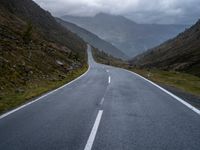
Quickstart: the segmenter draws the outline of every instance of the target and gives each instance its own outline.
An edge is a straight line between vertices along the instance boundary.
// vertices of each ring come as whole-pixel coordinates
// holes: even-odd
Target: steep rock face
[[[179,33],[183,31],[186,27],[185,25],[169,25],[147,24],[139,24],[128,19],[122,16],[108,15],[109,14],[100,13],[93,17],[81,17],[65,16],[61,17],[62,19],[75,24],[95,34],[104,40],[109,42],[115,46],[123,52],[130,57],[133,57],[140,53],[141,53],[150,48],[154,47],[171,38],[175,36]]]
[[[199,76],[200,76],[200,19],[197,23],[190,28],[184,32],[178,35],[177,37],[166,42],[157,47],[150,50],[134,58],[131,62],[133,64],[141,67],[160,68],[160,69],[173,70],[183,71],[189,73]]]

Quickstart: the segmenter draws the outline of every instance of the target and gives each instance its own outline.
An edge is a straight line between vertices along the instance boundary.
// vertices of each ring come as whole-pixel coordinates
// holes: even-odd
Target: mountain
[[[94,34],[74,24],[66,21],[60,20],[62,19],[57,18],[57,22],[58,22],[68,29],[74,33],[75,33],[80,37],[86,42],[89,43],[100,50],[101,50],[108,54],[118,58],[125,59],[128,57],[122,52],[114,46],[108,42],[104,40],[103,40]]]
[[[1,0],[1,6],[5,8],[9,13],[14,14],[17,18],[26,23],[31,23],[34,27],[38,28],[37,29],[45,40],[54,41],[67,46],[72,49],[81,53],[82,49],[77,47],[75,43],[76,42],[84,42],[74,34],[65,28],[60,25],[60,24],[56,22],[55,18],[48,12],[40,8],[36,3],[31,0],[19,0],[21,1],[15,0],[8,0],[10,1],[5,0]]]
[[[87,64],[86,49],[86,43],[79,37],[59,24],[50,13],[40,8],[36,3],[31,0],[1,0],[0,3],[0,112],[7,110],[7,108],[14,107],[20,104],[25,100],[56,87],[70,80],[85,70]]]
[[[149,50],[146,52],[134,58],[131,62],[133,64],[137,66],[151,68],[158,68],[166,70],[174,70],[186,72],[195,75],[200,76],[200,19],[197,23],[190,28],[173,39],[167,41],[159,46]]]
[[[139,24],[128,19],[122,16],[103,14],[105,13],[100,13],[93,17],[84,17],[64,16],[60,17],[64,20],[75,24],[95,34],[101,38],[111,43],[122,51],[127,55],[131,57],[135,56],[140,53],[141,53],[150,48],[154,47],[171,38],[175,36],[179,33],[183,31],[186,27],[185,25],[169,25],[147,24]]]

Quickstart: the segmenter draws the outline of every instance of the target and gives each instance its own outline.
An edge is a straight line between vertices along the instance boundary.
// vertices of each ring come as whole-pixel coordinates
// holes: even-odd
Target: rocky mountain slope
[[[31,0],[1,0],[0,3],[0,112],[16,106],[20,104],[25,100],[55,87],[73,78],[77,75],[83,72],[87,60],[86,55],[86,43],[73,33],[62,26],[52,17],[50,13],[40,8],[36,3]]]
[[[175,36],[179,33],[183,31],[186,27],[185,25],[168,25],[146,24],[139,24],[128,19],[122,16],[108,15],[109,14],[100,13],[93,17],[80,17],[66,16],[60,17],[64,20],[75,24],[95,34],[106,41],[111,43],[127,55],[131,57],[133,57],[140,53],[141,53],[150,48],[154,47],[171,38]]]
[[[197,23],[190,28],[173,39],[170,40],[164,43],[159,46],[152,49],[134,58],[131,62],[133,64],[140,67],[153,68],[158,68],[166,70],[174,70],[181,71],[193,74],[199,76],[200,76],[200,19]]]
[[[128,57],[122,52],[114,46],[108,42],[104,40],[103,40],[96,35],[76,25],[72,23],[65,21],[62,20],[58,18],[57,17],[57,21],[65,27],[71,31],[75,33],[82,38],[85,42],[89,43],[100,50],[103,51],[108,54],[118,58],[125,59]]]

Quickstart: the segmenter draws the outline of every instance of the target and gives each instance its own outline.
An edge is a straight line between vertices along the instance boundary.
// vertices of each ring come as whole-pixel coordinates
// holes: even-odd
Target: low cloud
[[[152,23],[175,24],[191,24],[195,22],[200,16],[200,0],[33,0],[36,2],[43,8],[49,11],[56,16],[68,15],[79,16],[93,16],[101,12],[118,15],[122,15],[141,23]]]

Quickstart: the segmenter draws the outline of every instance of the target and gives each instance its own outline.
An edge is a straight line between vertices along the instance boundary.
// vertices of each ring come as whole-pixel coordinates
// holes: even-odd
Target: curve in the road
[[[54,149],[63,150],[88,150],[92,149],[97,150],[143,150],[150,149],[154,150],[169,149],[186,150],[190,149],[195,150],[199,150],[200,144],[200,120],[198,111],[194,109],[178,98],[156,84],[134,73],[126,71],[122,69],[99,64],[94,61],[91,52],[91,47],[88,45],[88,54],[89,68],[87,72],[75,80],[37,99],[1,116],[0,123],[0,149],[5,150],[56,150]]]

